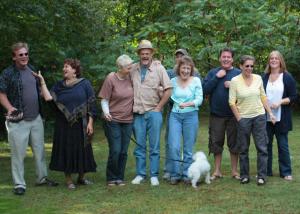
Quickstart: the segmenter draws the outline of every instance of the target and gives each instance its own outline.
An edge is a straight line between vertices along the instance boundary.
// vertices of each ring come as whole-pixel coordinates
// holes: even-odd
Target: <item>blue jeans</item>
[[[124,175],[126,166],[127,158],[127,153],[130,140],[132,132],[132,123],[121,123],[113,121],[110,122],[105,120],[104,125],[104,129],[106,137],[108,141],[109,149],[109,153],[106,172],[107,181],[124,180]]]
[[[168,136],[169,132],[169,121],[171,110],[171,108],[170,110],[168,105],[168,108],[166,116],[166,120],[165,137],[165,157],[164,172],[166,173],[170,173],[171,169],[171,166],[172,162],[170,161],[169,154]]]
[[[268,168],[267,173],[270,177],[273,174],[272,169],[272,161],[273,155],[272,151],[273,145],[273,140],[274,134],[277,140],[278,152],[279,172],[281,177],[287,176],[292,174],[291,163],[289,151],[288,140],[288,133],[281,133],[278,127],[277,128],[278,124],[277,122],[274,126],[271,122],[267,122],[267,132],[269,140],[268,145]]]
[[[160,149],[160,138],[162,123],[162,114],[163,113],[159,112],[150,111],[143,114],[134,114],[133,130],[137,145],[135,149],[134,154],[136,158],[136,174],[146,178],[146,167],[147,139],[147,135],[149,140],[149,145],[150,151],[149,149],[150,159],[150,177],[157,177],[159,173]]]
[[[171,179],[182,179],[180,178],[186,179],[188,178],[187,173],[188,168],[192,162],[193,148],[196,141],[198,128],[198,111],[193,111],[191,112],[183,113],[179,113],[171,112],[169,120],[169,133],[168,137],[169,153],[168,157],[170,158],[171,166]],[[183,159],[181,157],[181,139],[183,136]],[[175,160],[184,160],[182,164]]]

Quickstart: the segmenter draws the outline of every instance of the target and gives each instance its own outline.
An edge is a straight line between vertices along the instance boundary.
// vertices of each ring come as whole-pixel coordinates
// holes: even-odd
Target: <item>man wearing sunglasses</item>
[[[227,138],[227,144],[230,152],[231,162],[231,170],[232,178],[236,179],[240,179],[237,168],[238,162],[238,147],[236,142],[237,128],[237,122],[230,108],[228,100],[229,98],[229,89],[231,78],[240,74],[240,70],[233,67],[233,59],[234,53],[232,49],[228,48],[225,48],[220,51],[219,56],[220,67],[215,68],[209,71],[203,83],[204,94],[209,98],[210,108],[209,133],[209,153],[214,153],[214,171],[211,177],[211,180],[222,178],[221,165],[222,155],[225,138],[225,133]]]
[[[7,111],[6,118],[6,126],[8,134],[8,139],[11,149],[11,164],[13,181],[15,185],[13,191],[15,195],[24,195],[26,188],[26,184],[24,178],[24,159],[26,155],[26,151],[28,144],[30,145],[34,156],[36,168],[36,176],[37,174],[36,184],[40,185],[57,186],[58,184],[52,181],[47,178],[47,169],[45,160],[44,141],[44,131],[42,119],[40,113],[41,107],[40,109],[39,89],[38,82],[32,74],[33,67],[28,64],[29,59],[28,46],[26,43],[19,42],[12,45],[12,58],[14,63],[3,71],[0,76],[0,102]]]

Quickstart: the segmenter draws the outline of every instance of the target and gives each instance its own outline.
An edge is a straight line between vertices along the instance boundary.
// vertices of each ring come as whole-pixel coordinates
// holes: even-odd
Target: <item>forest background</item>
[[[296,0],[283,1],[279,0],[258,0],[254,1],[242,0],[189,0],[185,1],[173,0],[48,0],[1,0],[0,5],[1,18],[0,23],[0,71],[12,63],[10,46],[16,41],[26,41],[30,46],[30,63],[42,72],[49,87],[62,77],[62,66],[65,58],[80,58],[84,72],[83,76],[89,79],[97,92],[104,78],[109,72],[116,71],[115,60],[120,54],[128,54],[137,61],[136,49],[138,42],[142,39],[149,39],[155,47],[155,57],[161,60],[166,68],[174,67],[174,51],[179,48],[186,48],[193,58],[203,78],[211,68],[218,65],[218,53],[220,49],[226,46],[232,47],[236,53],[235,57],[236,63],[240,55],[247,54],[255,56],[256,60],[255,73],[262,73],[265,67],[268,55],[274,49],[281,51],[287,63],[288,71],[292,73],[299,85],[300,79],[300,2]],[[0,115],[1,132],[4,132],[4,109]]]

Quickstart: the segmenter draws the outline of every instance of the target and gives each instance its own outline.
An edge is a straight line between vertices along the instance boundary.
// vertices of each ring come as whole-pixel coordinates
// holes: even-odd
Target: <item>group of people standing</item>
[[[119,71],[108,74],[98,95],[101,100],[104,121],[103,126],[109,149],[106,171],[107,186],[125,186],[125,171],[127,159],[127,153],[132,133],[135,139],[136,177],[130,182],[137,185],[146,180],[147,173],[146,166],[148,152],[151,186],[159,186],[160,140],[163,121],[162,110],[167,103],[166,137],[166,158],[163,177],[175,185],[181,181],[189,183],[187,172],[189,166],[192,162],[193,149],[196,142],[199,124],[198,112],[204,96],[208,98],[210,106],[209,135],[209,153],[214,154],[214,170],[211,180],[222,178],[221,164],[225,135],[231,158],[231,176],[244,184],[250,181],[248,152],[249,154],[250,134],[252,133],[257,151],[257,185],[265,184],[267,176],[272,176],[272,143],[274,134],[278,144],[280,176],[287,180],[292,180],[291,163],[288,144],[288,131],[292,130],[291,110],[290,106],[297,98],[295,79],[287,72],[283,56],[277,51],[270,52],[264,78],[252,73],[255,61],[252,56],[241,56],[240,69],[233,67],[234,52],[229,48],[221,49],[219,57],[220,67],[211,70],[203,80],[186,50],[180,48],[175,52],[176,62],[174,68],[166,71],[161,62],[153,58],[154,49],[150,41],[142,40],[139,44],[137,50],[140,62],[134,63],[128,55],[121,55],[116,62]],[[42,75],[29,64],[29,50],[26,43],[17,43],[12,46],[12,57],[14,64],[3,71],[0,76],[0,102],[7,111],[6,124],[11,151],[12,174],[14,183],[14,194],[23,195],[26,189],[24,177],[24,160],[28,143],[31,146],[36,163],[37,185],[57,186],[58,183],[48,179],[45,160],[43,123],[41,117],[41,98],[50,103],[56,114],[50,169],[64,172],[68,189],[75,189],[77,185],[89,185],[93,182],[85,178],[85,173],[97,171],[91,144],[91,137],[94,132],[93,124],[96,118],[96,97],[90,82],[81,77],[81,67],[78,59],[65,59],[63,70],[63,80],[59,81],[49,90]],[[74,173],[78,174],[76,184],[71,177]],[[240,159],[240,175],[238,171],[238,159]],[[183,142],[181,149],[181,137]]]

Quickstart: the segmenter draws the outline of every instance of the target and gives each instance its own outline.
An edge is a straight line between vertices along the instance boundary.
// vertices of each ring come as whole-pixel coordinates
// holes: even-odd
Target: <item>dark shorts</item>
[[[211,114],[210,116],[209,123],[209,153],[217,154],[221,154],[223,152],[223,148],[225,140],[225,132],[226,134],[227,139],[227,144],[230,152],[236,154],[239,152],[239,147],[237,143],[237,122],[234,116],[230,117],[220,117]]]

